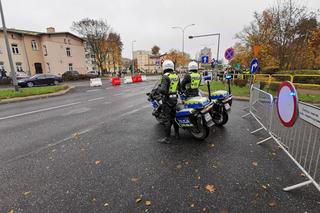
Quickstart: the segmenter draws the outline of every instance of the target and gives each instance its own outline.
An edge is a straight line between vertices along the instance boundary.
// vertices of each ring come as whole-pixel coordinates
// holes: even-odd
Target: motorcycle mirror
[[[151,95],[149,94],[151,93],[146,93],[147,96]]]

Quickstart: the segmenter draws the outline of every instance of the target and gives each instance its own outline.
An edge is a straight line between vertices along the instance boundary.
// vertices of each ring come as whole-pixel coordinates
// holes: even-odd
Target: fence
[[[231,74],[232,77],[233,75],[233,79],[250,79],[252,78],[254,82],[260,81],[265,82],[268,84],[275,83],[279,83],[284,81],[288,81],[292,82],[295,86],[300,87],[315,88],[319,88],[320,90],[320,75],[306,75],[298,74],[294,75],[286,74],[275,74],[271,75],[267,74],[253,74],[255,75],[247,74]]]
[[[282,125],[278,116],[276,107],[277,99],[272,97],[272,95],[261,90],[252,85],[249,106],[249,113],[241,117],[252,115],[261,126],[260,128],[251,132],[253,134],[264,129],[270,136],[256,144],[261,144],[273,139],[279,146],[299,168],[308,179],[307,181],[291,186],[284,188],[285,191],[289,191],[312,183],[320,192],[320,167],[319,163],[320,159],[320,108],[301,102],[299,104],[300,115],[297,120],[294,126],[290,128],[287,128]]]

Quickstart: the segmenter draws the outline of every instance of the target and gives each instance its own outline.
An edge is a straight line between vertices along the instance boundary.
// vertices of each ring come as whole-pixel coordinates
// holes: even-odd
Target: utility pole
[[[132,74],[134,74],[134,42],[136,42],[136,40],[133,40],[132,43],[132,72],[131,70]]]
[[[8,38],[7,30],[6,28],[4,16],[1,0],[0,1],[0,10],[2,22],[4,36],[7,50],[10,66],[12,79],[14,88],[15,88],[15,91],[19,91],[19,88],[17,82],[16,74],[13,62],[12,54]]]

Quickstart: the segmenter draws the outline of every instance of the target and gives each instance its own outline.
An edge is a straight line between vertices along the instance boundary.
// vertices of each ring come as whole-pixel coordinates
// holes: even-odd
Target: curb
[[[31,100],[42,99],[52,97],[61,96],[67,93],[71,90],[75,88],[75,86],[69,86],[67,89],[53,93],[37,95],[32,96],[22,97],[7,99],[0,100],[0,104],[6,104],[25,101]]]
[[[245,101],[249,101],[251,99],[249,97],[241,96],[232,96],[233,100]],[[208,92],[207,92],[200,90],[200,92],[206,96],[208,96]]]

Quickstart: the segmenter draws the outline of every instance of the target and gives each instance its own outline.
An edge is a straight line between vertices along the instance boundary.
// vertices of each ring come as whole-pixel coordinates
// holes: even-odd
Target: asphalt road
[[[112,87],[109,82],[104,82],[104,87],[92,89],[80,83],[74,91],[64,96],[2,105],[0,107],[0,212],[66,212],[250,212],[320,212],[320,195],[311,185],[289,193],[281,191],[283,187],[303,182],[304,178],[289,159],[272,142],[259,146],[254,143],[265,135],[252,135],[248,132],[258,126],[253,119],[242,119],[242,108],[246,106],[246,102],[234,102],[229,122],[224,128],[215,128],[206,141],[200,143],[192,139],[188,132],[182,132],[180,140],[171,145],[159,144],[155,141],[163,136],[163,129],[151,115],[151,110],[144,94],[153,88],[154,82]]]

